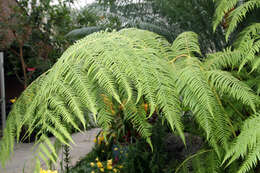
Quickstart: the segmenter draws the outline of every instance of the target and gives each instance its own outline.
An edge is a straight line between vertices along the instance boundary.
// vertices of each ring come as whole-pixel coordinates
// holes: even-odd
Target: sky
[[[75,4],[75,7],[78,8],[84,7],[86,4],[90,4],[96,1],[94,0],[74,0]]]
[[[85,5],[90,4],[96,1],[94,0],[74,0],[74,5],[72,7],[78,8],[78,9],[85,6]],[[54,0],[54,3],[52,4],[57,4],[59,0]]]

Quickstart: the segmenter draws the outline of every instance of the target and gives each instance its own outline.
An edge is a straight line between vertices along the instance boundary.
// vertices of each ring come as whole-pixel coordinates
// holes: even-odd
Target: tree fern
[[[215,69],[215,70],[234,69],[238,67],[241,63],[244,58],[244,56],[243,52],[236,50],[231,50],[231,48],[228,48],[224,50],[223,51],[210,54],[208,54],[206,59],[203,65],[205,69],[211,70]]]
[[[257,0],[251,0],[249,1],[244,3],[239,6],[233,11],[231,12],[229,17],[230,19],[229,26],[226,33],[226,37],[228,37],[234,30],[241,21],[246,18],[246,13],[250,12],[251,11],[256,8],[259,8],[260,6],[260,2]]]
[[[37,131],[36,138],[39,148],[35,154],[37,163],[37,159],[56,161],[57,157],[53,147],[45,136],[53,134],[59,142],[68,145],[73,142],[68,126],[80,130],[80,126],[87,127],[91,114],[98,125],[107,131],[118,114],[123,112],[122,118],[131,123],[137,131],[150,145],[151,127],[147,119],[156,111],[162,115],[172,129],[178,133],[185,143],[181,119],[183,105],[192,111],[199,125],[204,131],[205,138],[217,154],[220,160],[223,149],[227,149],[232,133],[235,137],[233,126],[230,118],[222,104],[222,94],[235,100],[255,111],[256,97],[249,87],[239,81],[229,73],[221,71],[221,67],[217,69],[207,65],[195,56],[200,55],[200,48],[198,42],[198,36],[192,32],[182,33],[171,45],[162,37],[152,32],[135,29],[125,29],[118,32],[102,32],[94,33],[78,41],[65,52],[58,61],[50,70],[43,74],[28,87],[14,105],[8,119],[7,124],[1,144],[1,160],[3,164],[13,151],[15,140],[26,138],[31,135],[33,131]],[[143,101],[149,105],[148,115],[144,110]],[[27,128],[25,135],[20,137],[21,128]]]
[[[240,44],[249,39],[255,38],[259,37],[260,27],[260,23],[253,23],[251,24],[244,29],[243,30],[241,33],[239,33],[238,37],[235,42],[235,44],[234,42],[235,47],[239,47]]]
[[[149,142],[150,132],[150,125],[147,121],[147,115],[143,114],[139,114],[137,107],[141,104],[140,99],[142,97],[149,103],[150,109],[150,116],[156,109],[162,109],[173,129],[177,129],[180,134],[182,134],[182,126],[180,120],[181,111],[178,93],[174,92],[174,83],[170,71],[167,71],[170,67],[167,60],[162,58],[166,53],[168,43],[161,37],[153,33],[141,30],[130,29],[111,33],[105,32],[95,33],[79,41],[65,52],[56,64],[49,71],[42,75],[30,85],[14,105],[7,122],[7,127],[3,138],[1,142],[1,160],[4,162],[12,152],[15,138],[20,139],[19,135],[22,127],[29,128],[23,139],[31,134],[33,130],[39,131],[36,136],[36,141],[40,142],[41,154],[38,156],[44,159],[48,158],[55,162],[56,157],[51,157],[52,149],[46,144],[44,135],[51,133],[61,142],[69,145],[69,142],[73,142],[66,126],[71,125],[78,130],[81,123],[85,127],[89,118],[87,112],[91,112],[99,125],[104,129],[108,129],[113,119],[114,113],[106,102],[104,97],[117,105],[122,105],[125,111],[126,120],[127,118],[142,136]],[[174,108],[170,105],[176,105]]]
[[[242,22],[246,17],[247,13],[248,13],[253,10],[260,7],[260,3],[258,0],[254,0],[244,1],[240,2],[239,0],[214,0],[216,3],[217,8],[216,8],[214,21],[214,25],[213,27],[215,31],[217,27],[220,24],[224,17],[225,17],[226,22],[228,23],[228,27],[226,33],[226,39],[228,39],[228,38],[233,31],[237,28],[238,24]],[[257,25],[253,26],[256,27],[256,26]]]
[[[228,95],[234,98],[234,99],[242,101],[244,105],[248,105],[250,107],[255,111],[256,111],[255,103],[256,103],[257,98],[251,89],[246,85],[242,82],[238,80],[238,79],[234,77],[229,73],[224,71],[216,70],[212,70],[207,72],[207,76],[212,85],[219,91],[220,95]]]
[[[260,122],[259,113],[258,113],[254,116],[253,116],[244,123],[242,129],[241,128],[241,133],[238,137],[234,143],[230,148],[225,157],[224,161],[229,160],[228,165],[234,161],[235,160],[241,157],[245,160],[243,164],[240,167],[238,172],[240,173],[244,173],[249,171],[252,167],[256,166],[260,159],[259,154],[260,150],[259,149],[259,139],[260,137],[258,131],[259,133],[259,126]]]
[[[180,35],[175,41],[172,46],[173,51],[170,53],[171,61],[172,65],[176,79],[177,90],[183,98],[182,101],[185,106],[189,107],[196,117],[197,121],[204,130],[207,138],[212,146],[220,156],[219,145],[220,144],[225,147],[226,146],[231,134],[231,130],[234,135],[234,131],[229,119],[228,115],[226,115],[225,111],[222,105],[220,95],[223,93],[219,87],[221,86],[222,89],[228,89],[228,87],[233,85],[236,86],[236,80],[232,80],[231,85],[226,85],[225,83],[230,81],[230,74],[228,73],[221,77],[225,77],[219,86],[218,84],[219,80],[215,78],[211,81],[211,77],[215,71],[210,69],[204,68],[204,64],[197,58],[195,56],[196,52],[199,55],[200,51],[196,34],[188,32]],[[254,95],[249,88],[245,86],[241,83],[239,83],[239,88],[241,87],[245,96],[249,98],[250,102],[252,101],[252,109],[254,109],[255,100],[254,99]],[[237,94],[235,100],[240,98]],[[233,92],[236,87],[232,87]],[[243,98],[246,104],[246,98]],[[217,83],[212,83],[212,81],[216,82]]]
[[[216,30],[217,26],[220,24],[224,17],[230,10],[236,6],[239,1],[240,0],[213,0],[216,4],[216,8],[214,18],[213,29]]]
[[[233,51],[218,53],[215,57],[208,60],[206,62],[208,68],[214,68],[230,70],[230,67],[234,72],[238,71],[237,76],[241,76],[242,80],[245,80],[247,85],[251,86],[254,91],[258,94],[259,89],[258,85],[259,65],[259,53],[260,49],[259,40],[260,25],[257,19],[256,23],[252,23],[240,32],[232,47]],[[256,113],[258,107],[252,112],[256,115],[250,115],[251,111],[247,112],[250,116],[243,124],[241,131],[232,146],[228,149],[225,157],[223,163],[228,162],[227,166],[234,163],[239,159],[244,160],[238,171],[239,173],[243,173],[253,171],[253,169],[258,164],[260,156],[259,149],[259,139],[257,126],[259,126],[259,113]],[[237,28],[238,24],[245,20],[248,13],[260,7],[260,2],[256,0],[240,1],[232,1],[220,0],[216,1],[217,9],[215,13],[216,19],[214,23],[214,29],[222,20],[222,19],[226,14],[228,25],[226,35],[226,39]],[[259,98],[257,96],[254,102],[259,102]],[[246,96],[243,94],[239,94],[241,97]],[[230,95],[233,92],[229,92]]]

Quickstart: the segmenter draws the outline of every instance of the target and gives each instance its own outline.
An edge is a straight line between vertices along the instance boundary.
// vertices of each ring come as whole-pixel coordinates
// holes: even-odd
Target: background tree
[[[53,1],[34,1],[21,0],[15,2],[16,5],[9,6],[11,13],[1,20],[1,35],[3,36],[7,33],[11,33],[13,38],[12,41],[5,45],[5,52],[8,58],[6,61],[6,68],[9,73],[14,73],[19,81],[23,83],[25,87],[40,74],[50,68],[50,67],[67,47],[69,43],[64,36],[65,34],[74,28],[70,5],[73,1],[64,0],[53,6]]]
[[[171,1],[165,0],[166,1],[151,0],[137,1],[127,0],[119,1],[99,0],[96,4],[86,7],[86,9],[90,9],[100,16],[109,19],[111,16],[119,21],[117,25],[103,25],[103,29],[107,28],[119,30],[119,29],[129,27],[136,27],[142,29],[146,29],[166,37],[169,42],[172,42],[177,36],[179,34],[185,31],[192,31],[199,34],[199,38],[202,48],[202,53],[204,54],[221,50],[229,44],[225,42],[224,33],[224,29],[218,27],[216,32],[213,32],[212,25],[212,21],[214,14],[214,4],[212,1],[202,0],[194,0],[196,1],[189,0],[184,2],[179,0],[175,1]],[[82,28],[82,30],[78,30],[67,35],[78,39],[77,34],[81,37],[93,32],[93,28],[89,28],[92,32],[86,32],[88,28]],[[100,31],[100,27],[96,29]]]

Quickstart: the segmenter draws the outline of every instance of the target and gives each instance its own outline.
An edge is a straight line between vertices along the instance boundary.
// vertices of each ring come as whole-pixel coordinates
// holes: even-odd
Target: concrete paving
[[[2,168],[0,164],[0,173],[33,173],[34,160],[32,148],[33,144],[34,143],[18,143],[20,144],[16,144],[14,149],[14,153],[10,161],[7,162],[6,168]],[[71,159],[70,164],[72,166],[83,157],[92,150],[93,145],[94,147],[94,142],[93,142],[95,137],[100,130],[101,129],[95,128],[82,133],[77,133],[72,135],[72,137],[76,145],[72,145],[70,152]],[[45,166],[42,162],[42,167],[44,168]],[[60,155],[60,160],[62,157],[60,153]],[[58,170],[60,169],[58,163]],[[51,140],[54,141],[53,137]]]

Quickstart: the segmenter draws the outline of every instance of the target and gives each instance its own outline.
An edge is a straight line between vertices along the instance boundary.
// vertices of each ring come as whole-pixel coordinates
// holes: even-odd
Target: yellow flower
[[[112,159],[108,160],[107,161],[107,165],[112,165]]]
[[[98,168],[102,168],[103,167],[102,163],[98,161],[97,164]]]
[[[17,98],[16,97],[12,99],[10,99],[11,104],[12,103],[15,103]]]
[[[91,173],[96,173],[93,171],[91,171]]]
[[[119,149],[116,147],[115,146],[114,151],[117,151]]]
[[[95,144],[97,141],[96,137],[93,141],[94,141]]]
[[[103,172],[104,172],[104,168],[100,168],[100,171]]]
[[[107,165],[107,169],[110,170],[114,169],[113,168],[112,165]]]
[[[104,139],[104,136],[100,136],[98,139],[101,141],[105,140]]]
[[[40,172],[41,173],[58,173],[57,170],[53,171],[49,170],[43,170],[41,167]]]
[[[119,171],[115,168],[114,167],[113,172],[117,173]]]
[[[92,162],[90,163],[91,167],[94,167],[96,165],[94,164],[96,163]]]
[[[99,161],[98,157],[94,160]]]
[[[123,165],[119,165],[118,168],[122,169],[123,167]]]

